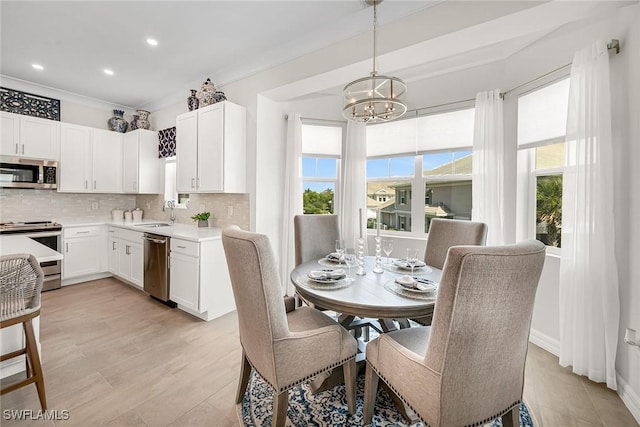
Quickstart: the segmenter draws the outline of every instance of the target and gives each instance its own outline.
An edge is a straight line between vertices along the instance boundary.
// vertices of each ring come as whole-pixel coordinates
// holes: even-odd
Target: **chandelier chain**
[[[372,75],[378,74],[377,73],[376,62],[377,28],[377,6],[378,0],[374,0],[373,9],[373,65],[373,70]]]

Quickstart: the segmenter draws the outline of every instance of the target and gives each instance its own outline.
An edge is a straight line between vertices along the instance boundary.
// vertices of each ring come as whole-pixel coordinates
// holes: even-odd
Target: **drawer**
[[[129,241],[136,243],[142,243],[143,241],[143,234],[145,233],[126,229],[119,229],[118,232],[118,237],[121,239]]]
[[[119,238],[120,234],[120,229],[116,227],[108,227],[108,233],[107,233],[109,238]]]
[[[80,227],[67,227],[63,228],[63,236],[65,239],[77,237],[84,237],[102,235],[104,234],[106,229],[105,226],[82,226]]]
[[[199,256],[199,243],[197,242],[183,240],[177,239],[172,238],[170,243],[171,251],[174,252],[179,253],[190,256],[197,257]]]

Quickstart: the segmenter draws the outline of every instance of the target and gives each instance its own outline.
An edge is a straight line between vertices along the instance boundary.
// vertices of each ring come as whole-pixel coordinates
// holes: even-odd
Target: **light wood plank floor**
[[[152,300],[142,292],[114,279],[105,279],[43,293],[41,332],[44,370],[49,410],[69,410],[69,420],[55,421],[55,425],[72,426],[238,426],[234,402],[241,353],[239,344],[236,314],[232,313],[210,322],[204,322],[178,310],[168,308]],[[558,365],[556,357],[531,344],[526,369],[525,398],[539,426],[638,426],[615,392],[577,376]],[[14,409],[40,409],[35,386],[29,386],[2,396],[0,403],[1,410]],[[54,425],[53,421],[9,421],[2,418],[2,426]]]

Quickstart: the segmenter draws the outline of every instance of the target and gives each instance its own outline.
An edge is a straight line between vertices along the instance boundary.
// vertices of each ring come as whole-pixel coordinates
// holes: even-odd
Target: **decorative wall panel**
[[[56,99],[41,96],[2,87],[0,87],[0,110],[13,113],[53,120],[60,121],[60,101]]]

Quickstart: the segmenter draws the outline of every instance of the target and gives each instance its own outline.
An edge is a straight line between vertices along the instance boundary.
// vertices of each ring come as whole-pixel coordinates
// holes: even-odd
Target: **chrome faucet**
[[[175,214],[174,209],[176,204],[174,200],[167,200],[163,206],[163,212],[167,206],[168,207],[171,209],[170,220],[170,224],[174,224],[175,222]]]

